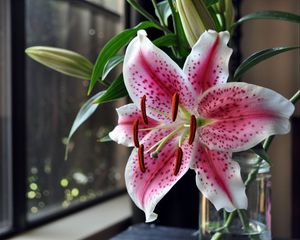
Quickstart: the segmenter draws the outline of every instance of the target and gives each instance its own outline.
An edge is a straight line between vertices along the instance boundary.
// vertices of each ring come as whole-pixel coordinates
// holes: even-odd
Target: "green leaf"
[[[165,25],[168,26],[168,19],[171,15],[172,14],[170,6],[167,0],[163,0],[165,1],[159,2],[157,5],[159,13],[160,11],[160,16],[162,16],[162,19]]]
[[[257,64],[267,59],[284,52],[300,48],[300,46],[294,46],[292,47],[281,47],[265,49],[259,52],[257,52],[252,55],[242,62],[241,64],[236,70],[234,74],[233,81],[238,81],[241,77],[241,75],[245,73],[248,70]]]
[[[109,87],[105,92],[105,93],[94,100],[94,103],[98,103],[98,104],[115,100],[122,97],[128,96],[128,93],[125,86],[123,79],[123,75],[121,73],[118,78],[112,82],[112,83]]]
[[[96,104],[93,102],[105,93],[105,91],[101,91],[92,97],[82,105],[82,106],[77,114],[77,115],[74,121],[71,129],[67,138],[66,144],[65,159],[67,159],[68,149],[68,145],[71,138],[78,128],[94,113],[98,106],[98,104]]]
[[[115,56],[108,60],[104,67],[103,72],[101,79],[105,79],[110,72],[112,70],[119,64],[124,61],[124,55],[119,55]]]
[[[261,144],[260,144],[256,146],[252,148],[251,147],[251,151],[252,151],[257,155],[263,159],[270,165],[271,165],[271,160],[268,154],[264,148],[263,148]]]
[[[175,34],[169,34],[165,35],[154,40],[153,39],[153,44],[154,44],[159,47],[166,47],[175,46],[177,43],[177,39]]]
[[[36,46],[25,49],[25,51],[28,56],[40,63],[52,69],[64,74],[81,79],[90,80],[92,72],[93,65],[88,59],[81,55],[75,52],[68,50],[59,48],[43,46]]]
[[[298,23],[300,23],[300,17],[299,15],[287,12],[279,11],[257,11],[259,12],[254,12],[244,16],[237,21],[232,27],[235,27],[240,24],[251,20],[267,19],[274,20],[281,20],[293,22]]]
[[[142,22],[134,28],[125,30],[112,38],[103,48],[100,52],[98,56],[95,64],[93,69],[92,76],[89,87],[88,91],[88,95],[90,94],[94,86],[98,80],[102,81],[104,79],[100,79],[103,73],[105,66],[109,60],[110,59],[117,54],[119,50],[128,44],[131,39],[135,36],[138,30],[144,29],[152,27],[156,27],[156,26],[153,22],[145,21],[147,22]]]
[[[163,26],[148,12],[137,2],[134,0],[127,0],[128,3],[138,12],[147,19],[151,22],[156,25],[156,28],[160,29],[160,30],[169,32],[169,29],[168,29]]]

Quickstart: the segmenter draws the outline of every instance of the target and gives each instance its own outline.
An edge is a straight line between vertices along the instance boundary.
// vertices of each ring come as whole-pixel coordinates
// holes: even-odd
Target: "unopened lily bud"
[[[224,14],[226,23],[226,30],[230,30],[230,29],[234,22],[234,8],[232,2],[232,0],[225,0],[225,10]]]
[[[183,27],[185,34],[191,48],[196,42],[202,33],[209,29],[215,29],[215,25],[213,20],[203,0],[177,0],[177,7]]]
[[[89,80],[91,77],[93,65],[88,59],[81,55],[75,52],[63,49],[51,47],[39,46],[31,47],[25,50],[26,54],[38,62],[46,66],[64,74],[82,79]]]
[[[232,2],[232,0],[219,0],[216,4],[212,5],[212,7],[216,13],[216,16],[219,21],[222,28],[222,30],[230,30],[231,27],[234,21],[234,10]]]

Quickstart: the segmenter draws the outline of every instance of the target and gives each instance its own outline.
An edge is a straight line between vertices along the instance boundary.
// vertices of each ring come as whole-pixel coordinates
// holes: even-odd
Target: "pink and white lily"
[[[132,40],[127,49],[125,56],[123,70],[125,84],[133,103],[124,106],[117,109],[119,117],[118,125],[109,135],[112,140],[128,146],[135,146],[128,161],[125,172],[126,186],[130,196],[137,206],[145,212],[147,222],[155,220],[157,216],[154,212],[156,205],[162,198],[190,168],[195,170],[196,176],[196,183],[199,189],[214,205],[217,209],[224,208],[230,212],[236,209],[247,209],[247,199],[243,182],[241,178],[239,165],[231,159],[232,152],[236,152],[246,150],[254,146],[270,135],[287,133],[290,129],[289,118],[294,110],[294,106],[286,99],[274,91],[254,85],[243,83],[226,83],[228,76],[228,64],[232,51],[227,45],[230,35],[226,32],[206,31],[193,47],[182,69],[165,53],[154,45],[147,37],[145,31],[139,31],[137,37]]]

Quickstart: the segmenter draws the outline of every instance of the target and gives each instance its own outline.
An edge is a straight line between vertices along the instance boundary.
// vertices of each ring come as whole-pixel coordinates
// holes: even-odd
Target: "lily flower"
[[[190,168],[196,172],[196,183],[199,189],[214,205],[217,209],[224,208],[230,212],[236,209],[247,209],[247,199],[238,163],[231,160],[232,153],[249,149],[271,135],[287,133],[290,129],[289,118],[294,110],[294,106],[285,98],[272,90],[246,83],[226,83],[228,76],[228,63],[232,50],[226,46],[230,38],[228,32],[205,31],[193,47],[182,69],[165,53],[154,45],[147,37],[145,31],[141,30],[128,46],[125,55],[123,70],[125,84],[133,103],[123,106],[117,110],[119,117],[118,125],[109,135],[112,140],[127,146],[135,146],[129,158],[125,172],[126,186],[130,196],[137,206],[145,212],[147,222],[154,221],[158,216],[153,212],[157,204],[163,197]]]

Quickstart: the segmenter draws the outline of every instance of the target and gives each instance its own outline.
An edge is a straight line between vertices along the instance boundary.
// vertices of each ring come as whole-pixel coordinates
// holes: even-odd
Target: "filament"
[[[157,143],[156,142],[155,146],[158,145],[155,151],[151,153],[151,157],[156,158],[158,157],[158,154],[168,141],[174,136],[181,130],[185,127],[183,126],[179,126],[179,127],[172,131],[172,132],[162,139]],[[150,148],[153,149],[153,146]]]

